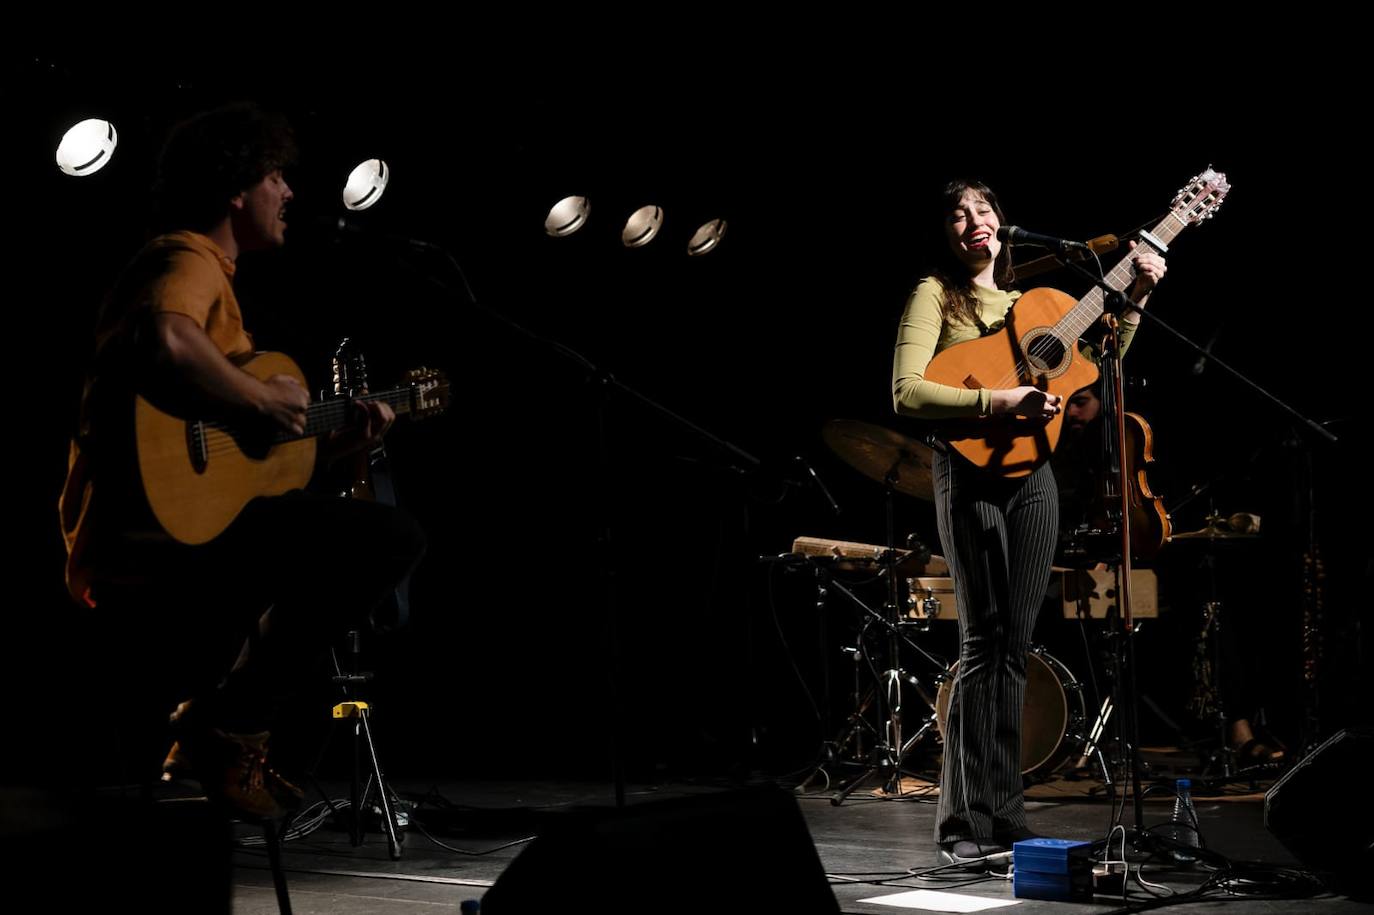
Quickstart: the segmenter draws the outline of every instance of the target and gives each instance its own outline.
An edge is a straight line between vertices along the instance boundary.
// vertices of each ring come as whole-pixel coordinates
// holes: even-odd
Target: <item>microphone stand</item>
[[[621,609],[617,588],[608,495],[612,488],[609,438],[612,398],[617,393],[671,421],[732,458],[727,468],[741,474],[762,470],[763,461],[618,380],[610,372],[571,347],[533,331],[497,309],[478,300],[458,260],[441,245],[409,238],[403,240],[410,250],[436,253],[446,260],[461,283],[460,290],[427,272],[416,271],[425,281],[449,295],[461,295],[471,306],[533,343],[551,350],[582,369],[587,380],[594,385],[597,450],[598,533],[597,544],[599,577],[603,596],[606,653],[610,668],[608,691],[610,749],[616,808],[626,805],[626,782],[624,748],[625,714],[624,703],[624,658],[620,639]]]
[[[1106,358],[1110,360],[1107,370],[1111,374],[1112,390],[1102,393],[1111,400],[1103,420],[1115,424],[1112,430],[1117,448],[1116,481],[1119,499],[1121,556],[1116,570],[1118,600],[1122,637],[1117,645],[1119,690],[1123,693],[1117,724],[1119,739],[1129,755],[1134,826],[1129,832],[1133,846],[1140,850],[1171,849],[1175,844],[1165,837],[1148,832],[1144,826],[1138,734],[1139,705],[1133,635],[1135,630],[1131,593],[1131,548],[1129,492],[1125,475],[1125,449],[1124,397],[1118,329],[1114,314],[1131,311],[1168,331],[1171,335],[1245,383],[1248,387],[1332,444],[1338,441],[1334,435],[1169,325],[1155,314],[1140,307],[1122,292],[1111,287],[1105,280],[1069,260],[1061,251],[1056,251],[1055,257],[1067,268],[1104,291],[1105,318],[1110,328]],[[1163,254],[1164,246],[1142,236],[1138,247]]]
[[[1209,362],[1218,365],[1233,377],[1242,382],[1254,392],[1324,439],[1331,444],[1337,444],[1339,439],[1322,425],[1308,417],[1221,359],[1214,353],[1171,326],[1152,312],[1139,307],[1121,292],[1110,287],[1099,277],[1076,263],[1056,255],[1061,264],[1104,291],[1106,304],[1110,304],[1113,310],[1119,313],[1131,311],[1152,325],[1160,327]],[[1137,249],[1158,250],[1155,245],[1142,241]]]

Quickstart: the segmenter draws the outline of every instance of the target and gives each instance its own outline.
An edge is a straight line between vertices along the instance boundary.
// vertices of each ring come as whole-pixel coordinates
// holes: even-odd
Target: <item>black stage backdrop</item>
[[[1300,720],[1299,575],[1305,526],[1300,467],[1312,461],[1318,537],[1326,557],[1324,728],[1369,720],[1363,657],[1370,571],[1369,502],[1355,451],[1363,414],[1362,183],[1338,73],[1293,82],[1261,61],[1203,76],[1110,80],[1063,95],[1010,90],[987,117],[976,113],[998,80],[954,54],[925,81],[906,69],[842,74],[779,53],[745,72],[711,60],[571,70],[534,51],[474,62],[472,36],[441,64],[395,50],[361,69],[297,50],[294,64],[256,60],[233,77],[202,56],[20,55],[10,61],[18,96],[7,116],[11,375],[20,391],[10,399],[9,623],[3,659],[16,778],[102,770],[126,683],[148,669],[115,642],[89,636],[120,625],[65,601],[55,503],[97,302],[146,233],[146,190],[159,140],[180,117],[227,100],[252,98],[291,117],[303,148],[287,250],[242,259],[239,293],[259,347],[291,352],[321,388],[336,341],[348,335],[365,351],[375,385],[419,364],[445,369],[454,392],[447,415],[395,431],[389,442],[403,501],[430,533],[430,556],[413,580],[413,622],[404,632],[365,638],[383,747],[393,775],[574,773],[609,778],[607,605],[596,551],[601,519],[608,520],[619,603],[627,757],[635,774],[801,769],[836,724],[853,671],[840,653],[855,613],[837,601],[818,614],[808,582],[757,563],[803,534],[879,543],[885,534],[881,489],[828,452],[819,435],[824,421],[842,416],[898,427],[888,389],[895,324],[919,270],[937,186],[953,175],[977,175],[999,190],[1010,222],[1069,239],[1125,232],[1158,219],[1177,190],[1208,164],[1226,172],[1234,188],[1214,220],[1177,238],[1153,311],[1343,437],[1340,448],[1318,445],[1276,410],[1159,330],[1145,326],[1128,360],[1132,405],[1155,426],[1158,490],[1174,506],[1195,485],[1211,488],[1174,512],[1177,530],[1200,529],[1209,510],[1263,514],[1265,547],[1227,558],[1229,624],[1243,628],[1274,729],[1294,741]],[[1201,587],[1184,569],[1167,616],[1142,636],[1146,689],[1182,723]],[[763,461],[747,472],[725,452],[628,397],[611,393],[606,417],[610,472],[603,487],[597,476],[597,383],[553,341]],[[78,181],[52,167],[52,150],[66,122],[95,114],[115,121],[121,143],[109,168]],[[383,201],[356,219],[368,232],[334,240],[305,223],[339,214],[338,189],[353,163],[383,156],[394,176]],[[571,192],[592,198],[588,226],[564,240],[543,233],[546,208]],[[664,208],[663,236],[642,250],[620,246],[619,221],[646,202]],[[1040,637],[1083,679],[1088,674],[1078,635],[1047,616]],[[897,531],[935,541],[932,506],[904,496],[897,505]],[[723,244],[705,258],[684,256],[689,229],[711,217],[729,220]],[[289,712],[318,732],[331,701],[321,667],[318,688]],[[844,509],[836,517],[817,490],[794,485],[797,455],[810,461]],[[428,240],[459,264],[482,307],[470,304],[451,262],[385,236]],[[1080,282],[1057,272],[1036,281],[1081,295]]]

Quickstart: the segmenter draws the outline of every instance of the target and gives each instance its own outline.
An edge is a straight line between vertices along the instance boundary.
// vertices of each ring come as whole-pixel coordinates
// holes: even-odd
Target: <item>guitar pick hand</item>
[[[994,390],[991,394],[991,413],[996,414],[1013,414],[1027,417],[1050,419],[1062,409],[1062,397],[1031,386],[1022,386],[1017,388]]]
[[[281,374],[271,376],[264,381],[265,395],[258,405],[259,412],[278,428],[298,435],[304,432],[306,427],[307,409],[310,403],[310,396],[301,384],[292,376]]]

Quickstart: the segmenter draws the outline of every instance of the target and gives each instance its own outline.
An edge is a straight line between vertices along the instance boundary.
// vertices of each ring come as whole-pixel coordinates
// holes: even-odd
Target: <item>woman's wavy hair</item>
[[[942,230],[938,242],[934,247],[930,273],[942,284],[945,293],[944,316],[947,321],[972,325],[977,324],[980,316],[980,306],[968,268],[950,248]],[[944,188],[941,199],[941,227],[957,207],[966,192],[973,191],[989,203],[1001,224],[1005,225],[1006,221],[995,193],[984,182],[968,179],[953,180]],[[1015,278],[1011,263],[1011,246],[1004,243],[994,265],[994,280],[998,288],[1009,289]]]

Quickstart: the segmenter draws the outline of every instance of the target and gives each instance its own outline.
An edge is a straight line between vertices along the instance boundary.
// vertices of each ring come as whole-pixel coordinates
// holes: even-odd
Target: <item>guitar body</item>
[[[1041,288],[1023,294],[1008,313],[1003,329],[987,336],[952,346],[933,357],[924,375],[930,381],[963,389],[1004,388],[1031,385],[1067,399],[1073,392],[1094,382],[1099,374],[1096,366],[1081,355],[1075,342],[1063,345],[1051,330],[1078,304],[1075,298],[1053,289]],[[1016,416],[941,423],[941,436],[962,456],[979,467],[1006,477],[1024,477],[1050,458],[1058,442],[1063,422],[1062,412],[1047,421]]]
[[[160,525],[177,541],[194,545],[208,542],[226,529],[253,497],[279,495],[305,486],[313,475],[317,441],[312,437],[277,443],[250,440],[222,429],[207,429],[200,423],[172,416],[138,396],[135,406],[135,429],[139,469],[149,504]],[[259,353],[240,367],[261,380],[277,374],[291,375],[305,385],[304,375],[292,359],[280,353]]]

